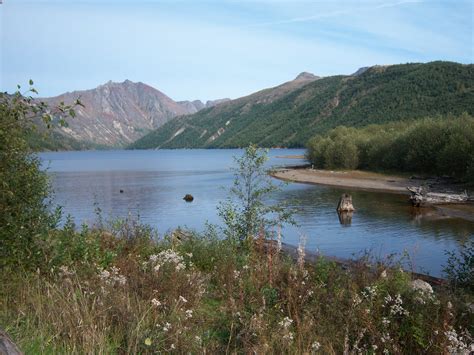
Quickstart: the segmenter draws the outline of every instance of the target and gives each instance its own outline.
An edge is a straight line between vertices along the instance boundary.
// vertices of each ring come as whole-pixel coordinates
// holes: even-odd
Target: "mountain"
[[[199,100],[189,101],[178,101],[177,103],[187,109],[189,113],[195,113],[201,110],[201,109],[213,107],[217,105],[231,100],[228,98],[222,98],[224,99],[213,100],[209,100],[204,103],[203,102]]]
[[[456,63],[439,61],[424,64],[418,63],[363,68],[352,75],[342,75],[320,78],[303,73],[294,80],[274,88],[264,90],[245,97],[227,102],[212,108],[202,110],[192,115],[176,118],[132,144],[130,148],[136,149],[149,148],[212,148],[241,147],[253,143],[266,147],[303,147],[310,137],[340,125],[353,126],[364,126],[375,123],[415,119],[430,116],[453,114],[457,115],[463,112],[474,113],[474,64],[465,65]]]
[[[40,99],[49,105],[54,106],[61,102],[68,104],[73,103],[78,97],[85,106],[75,108],[76,118],[68,118],[68,127],[57,128],[55,132],[82,143],[106,146],[120,146],[128,144],[143,136],[148,132],[159,127],[174,117],[196,112],[200,109],[198,104],[194,105],[190,102],[182,103],[176,102],[158,90],[141,82],[136,83],[126,79],[123,83],[108,82],[94,89],[89,90],[69,92],[56,97]],[[55,139],[61,139],[56,134]]]

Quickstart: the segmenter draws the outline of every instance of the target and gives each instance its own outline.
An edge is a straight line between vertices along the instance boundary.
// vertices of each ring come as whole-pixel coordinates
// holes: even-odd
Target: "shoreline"
[[[355,170],[349,171],[334,171],[310,169],[299,167],[287,167],[274,171],[270,175],[275,178],[284,181],[296,183],[300,183],[358,190],[396,194],[410,196],[407,186],[418,187],[425,185],[442,190],[459,190],[460,187],[445,182],[441,182],[433,179],[429,179],[409,178]],[[429,208],[420,209],[421,211],[434,213],[431,217],[435,219],[448,218],[458,218],[472,222],[474,222],[474,204],[470,203],[463,204],[450,204],[434,205]],[[410,203],[407,198],[407,205]]]

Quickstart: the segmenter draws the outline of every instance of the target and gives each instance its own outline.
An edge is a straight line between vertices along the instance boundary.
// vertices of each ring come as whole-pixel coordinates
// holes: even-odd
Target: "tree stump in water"
[[[352,199],[351,195],[347,194],[343,194],[340,199],[337,207],[337,211],[340,212],[352,212],[355,210],[352,203]]]
[[[0,354],[11,355],[21,355],[23,354],[18,348],[8,335],[4,330],[0,328]]]

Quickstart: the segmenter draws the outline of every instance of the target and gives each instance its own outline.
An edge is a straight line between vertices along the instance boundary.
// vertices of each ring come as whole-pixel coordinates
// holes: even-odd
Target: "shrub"
[[[36,268],[42,255],[44,244],[42,240],[52,226],[58,222],[58,215],[50,212],[50,207],[46,201],[50,193],[47,176],[41,169],[39,159],[30,151],[27,141],[27,136],[35,127],[35,122],[42,119],[48,126],[53,118],[43,103],[34,101],[32,97],[17,92],[13,95],[0,93],[0,238],[0,258],[1,266],[20,266],[28,268]],[[72,106],[60,105],[56,110],[61,114],[73,114]],[[35,89],[31,87],[25,94],[37,93]],[[63,119],[59,118],[59,123],[64,123]]]

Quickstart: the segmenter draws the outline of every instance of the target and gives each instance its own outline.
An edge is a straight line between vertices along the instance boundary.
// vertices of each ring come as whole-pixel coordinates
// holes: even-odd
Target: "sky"
[[[0,91],[14,91],[17,84],[24,86],[32,79],[41,96],[53,96],[69,91],[93,88],[110,80],[120,82],[126,79],[143,82],[160,90],[175,100],[237,98],[265,88],[275,86],[292,79],[304,71],[323,76],[352,73],[365,66],[444,60],[472,64],[474,52],[473,32],[474,0],[364,0],[360,1],[258,0],[251,1],[147,0],[0,0],[0,52]]]

